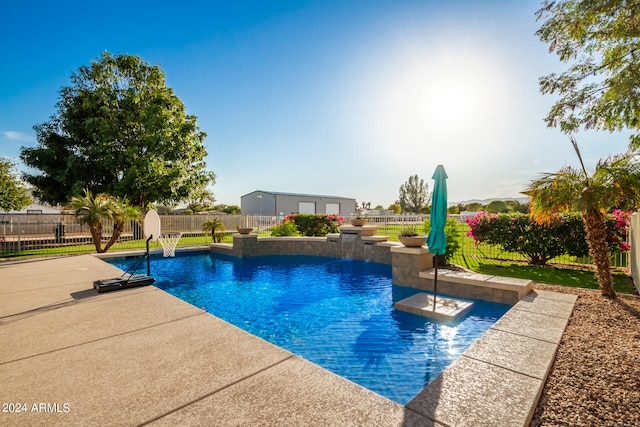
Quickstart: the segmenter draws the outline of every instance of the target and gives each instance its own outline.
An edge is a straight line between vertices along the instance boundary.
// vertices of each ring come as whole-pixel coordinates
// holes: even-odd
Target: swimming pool
[[[451,363],[508,310],[511,306],[477,301],[473,310],[457,324],[435,324],[420,316],[395,310],[392,303],[419,291],[391,284],[391,266],[349,259],[300,256],[268,256],[241,258],[197,252],[179,254],[173,258],[151,257],[151,273],[156,279],[156,286],[228,322],[401,404],[405,404]],[[135,261],[131,259],[120,258],[107,261],[126,271]]]

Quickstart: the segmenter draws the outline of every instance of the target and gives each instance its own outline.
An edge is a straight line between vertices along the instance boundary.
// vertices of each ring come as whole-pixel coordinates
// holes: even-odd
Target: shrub
[[[630,246],[627,241],[631,212],[626,212],[615,208],[606,218],[607,237],[610,253],[618,253],[630,250]],[[584,227],[584,223],[580,214],[576,213],[560,218],[570,224],[569,228],[571,234],[567,236],[567,240],[566,245],[568,254],[576,256],[585,256],[589,255],[589,250]]]
[[[306,236],[324,236],[329,233],[337,233],[339,225],[343,223],[343,218],[336,215],[316,214],[296,214],[294,218],[295,223],[300,234]]]
[[[473,237],[477,244],[486,243],[500,246],[505,251],[518,253],[524,256],[530,264],[543,265],[555,257],[564,254],[576,256],[587,256],[589,252],[582,216],[577,213],[566,214],[558,216],[555,220],[548,224],[541,225],[532,220],[528,215],[520,213],[492,214],[482,212],[466,221],[470,228],[468,235]],[[608,239],[611,252],[616,252],[629,250],[629,246],[626,242],[630,214],[616,210],[607,217]]]
[[[632,212],[615,209],[607,219],[607,226],[609,233],[608,242],[612,253],[629,251],[631,248],[627,241],[630,224],[630,220]]]
[[[293,222],[285,220],[282,224],[271,227],[271,235],[275,237],[293,236],[298,235],[298,231],[296,226]]]
[[[461,248],[460,236],[461,237],[460,225],[457,220],[453,218],[449,218],[446,222],[445,227],[445,233],[447,240],[447,247],[444,255],[439,258],[444,264],[448,264],[457,251]],[[428,235],[431,228],[430,219],[425,219],[424,224],[424,232]]]
[[[338,228],[344,220],[343,217],[332,214],[291,214],[284,218],[283,226],[287,223],[293,224],[296,228],[298,234],[305,236],[324,236],[329,233],[338,233]],[[286,227],[290,227],[288,224]]]

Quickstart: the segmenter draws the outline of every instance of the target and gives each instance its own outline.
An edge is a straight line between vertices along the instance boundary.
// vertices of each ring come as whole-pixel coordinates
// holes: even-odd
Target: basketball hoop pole
[[[151,235],[146,241],[146,253],[147,271],[147,276],[150,276],[150,267],[149,248],[149,242],[153,237],[153,235]]]

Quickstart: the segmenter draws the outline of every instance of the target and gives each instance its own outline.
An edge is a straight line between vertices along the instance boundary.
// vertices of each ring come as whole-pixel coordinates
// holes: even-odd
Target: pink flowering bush
[[[466,233],[467,237],[473,237],[475,242],[476,246],[482,243],[492,239],[491,235],[495,233],[495,228],[490,225],[492,219],[497,219],[498,215],[483,211],[466,220],[466,222],[469,226],[471,230]]]
[[[608,243],[613,252],[625,252],[630,250],[631,248],[627,240],[630,224],[630,220],[632,212],[615,209],[607,219],[608,237]]]
[[[518,213],[496,214],[482,212],[467,220],[470,230],[467,235],[474,238],[476,245],[483,243],[498,245],[504,250],[521,254],[532,264],[543,265],[556,256],[567,254],[575,256],[586,256],[589,252],[583,220],[580,214],[575,213],[562,215],[549,224],[541,225],[535,222],[527,215]],[[626,241],[629,224],[630,213],[618,210],[614,210],[607,218],[608,240],[611,253],[630,250]]]
[[[561,235],[558,231],[560,224],[552,224],[548,226],[542,226],[531,220],[527,214],[518,213],[490,214],[486,212],[482,212],[467,221],[470,227],[468,235],[473,237],[477,245],[481,243],[486,243],[499,246],[505,251],[518,253],[524,256],[530,264],[543,265],[553,258],[566,252]]]
[[[631,213],[616,209],[606,216],[607,238],[608,247],[611,254],[629,251],[631,246],[627,243],[627,239],[630,223],[630,217]],[[589,249],[586,237],[586,232],[584,228],[584,222],[579,214],[561,216],[559,220],[565,223],[563,230],[566,250],[569,255],[578,256],[585,256],[589,255]]]

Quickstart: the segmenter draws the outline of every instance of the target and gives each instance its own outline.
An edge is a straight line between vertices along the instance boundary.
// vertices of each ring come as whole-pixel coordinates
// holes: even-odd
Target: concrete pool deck
[[[0,263],[0,405],[0,425],[259,425],[370,426],[523,425],[528,424],[575,301],[567,295],[538,291],[515,306],[447,370],[404,407],[229,324],[152,286],[101,294],[92,289],[93,280],[119,276],[121,271],[91,255],[32,261]]]

